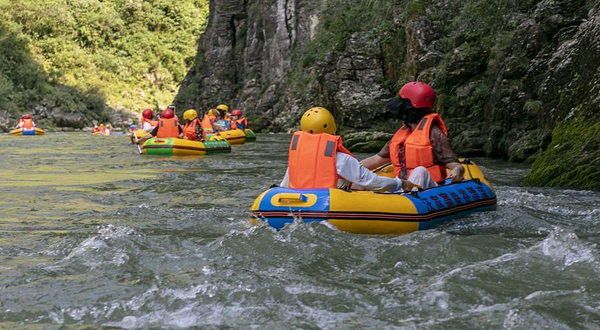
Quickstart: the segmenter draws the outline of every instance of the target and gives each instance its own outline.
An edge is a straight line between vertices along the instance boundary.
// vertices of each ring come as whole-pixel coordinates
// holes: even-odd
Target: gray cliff
[[[384,105],[405,81],[419,80],[430,83],[438,92],[437,106],[448,124],[455,149],[460,155],[497,157],[519,162],[535,162],[528,183],[593,188],[600,188],[599,171],[588,168],[599,162],[600,126],[597,118],[600,83],[600,6],[593,1],[579,0],[400,1],[382,0],[361,1],[337,0],[286,0],[274,1],[212,0],[208,30],[200,38],[196,64],[183,81],[177,100],[180,108],[194,107],[202,110],[223,103],[245,110],[254,128],[285,131],[295,127],[303,111],[315,105],[325,106],[334,113],[350,147],[362,151],[375,151],[399,126],[395,120],[386,116]],[[577,152],[577,161],[565,165],[564,155],[573,150]],[[584,172],[587,180],[573,181]],[[584,136],[574,136],[572,130],[581,130]]]

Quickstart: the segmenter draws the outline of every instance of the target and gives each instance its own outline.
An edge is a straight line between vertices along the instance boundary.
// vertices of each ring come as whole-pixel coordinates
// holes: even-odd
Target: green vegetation
[[[14,114],[20,113],[23,108],[31,108],[49,96],[61,103],[66,98],[77,104],[83,100],[87,107],[86,115],[91,113],[98,117],[105,116],[105,104],[98,99],[104,99],[110,107],[138,111],[147,107],[164,107],[172,101],[176,93],[176,87],[183,79],[194,62],[197,39],[205,27],[208,13],[208,0],[44,0],[0,0],[0,46],[0,100],[3,108]],[[68,92],[62,87],[58,90],[56,86],[67,86]],[[75,97],[69,97],[73,93],[81,94]]]
[[[588,120],[578,120],[568,124],[559,126],[553,131],[552,140],[548,148],[533,164],[531,173],[525,179],[524,184],[539,185],[600,190],[600,135],[600,122],[592,123]]]

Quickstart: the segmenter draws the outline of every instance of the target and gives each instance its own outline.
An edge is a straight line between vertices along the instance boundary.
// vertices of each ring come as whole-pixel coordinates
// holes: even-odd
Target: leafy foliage
[[[176,93],[176,85],[181,81],[194,61],[197,39],[205,27],[208,10],[208,0],[184,0],[178,1],[160,0],[0,0],[0,44],[0,101],[5,104],[9,101],[24,100],[29,95],[39,100],[44,94],[53,93],[54,86],[61,85],[72,87],[86,94],[103,97],[111,107],[138,111],[146,107],[163,107],[170,103]],[[27,102],[18,101],[13,107],[23,106]]]

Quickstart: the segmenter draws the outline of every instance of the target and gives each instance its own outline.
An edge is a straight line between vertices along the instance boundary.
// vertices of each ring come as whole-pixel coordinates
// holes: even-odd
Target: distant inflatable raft
[[[252,222],[264,221],[278,230],[297,219],[304,222],[327,221],[342,231],[360,234],[403,234],[432,228],[444,222],[479,211],[494,210],[497,202],[494,190],[478,166],[466,160],[462,165],[466,167],[465,180],[461,182],[437,187],[422,191],[406,193],[378,193],[370,191],[347,191],[339,189],[312,189],[304,190],[284,188],[273,188],[262,193],[255,201],[251,208]]]
[[[245,131],[236,129],[234,130],[230,130],[222,131],[218,133],[214,134],[206,134],[208,140],[210,140],[215,136],[219,136],[225,139],[232,145],[237,145],[244,144],[246,141],[246,135]]]
[[[166,156],[171,155],[186,155],[190,156],[197,155],[208,155],[218,153],[224,153],[231,152],[231,145],[225,140],[204,142],[173,138],[152,138],[144,142],[141,148],[143,154],[152,155],[162,155]]]
[[[24,135],[22,136],[29,135],[44,135],[45,133],[43,129],[39,128],[29,128],[31,129],[25,128],[18,128],[10,131],[10,135],[15,136],[19,136]]]

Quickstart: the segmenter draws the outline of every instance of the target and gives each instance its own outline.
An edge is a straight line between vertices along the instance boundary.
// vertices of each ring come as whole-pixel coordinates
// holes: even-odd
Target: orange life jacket
[[[432,113],[423,117],[416,127],[416,131],[411,131],[410,127],[405,125],[400,128],[393,137],[390,144],[390,157],[391,161],[394,166],[394,176],[404,179],[407,179],[410,174],[416,167],[423,166],[428,170],[433,180],[437,182],[445,181],[446,175],[446,168],[436,163],[430,138],[431,128],[434,124],[440,128],[445,135],[448,135],[445,124],[438,113]],[[400,147],[403,147],[403,153],[400,154]]]
[[[203,133],[205,137],[206,135],[207,134],[213,134],[214,132],[213,127],[212,125],[213,121],[210,116],[206,115],[205,114],[202,120],[201,125],[203,129]]]
[[[290,187],[296,189],[336,188],[339,177],[336,168],[336,158],[337,152],[342,152],[354,157],[347,149],[343,147],[341,137],[332,135],[326,133],[312,134],[301,131],[296,131],[292,138],[289,149],[288,163],[290,183]]]
[[[98,133],[99,131],[99,129],[95,127],[94,127],[92,131],[94,133]]]
[[[179,135],[178,121],[177,118],[160,118],[158,125],[158,131],[156,137],[159,138],[177,138]]]
[[[35,126],[32,119],[24,119],[23,122],[23,128],[25,128],[29,129],[34,127]]]
[[[248,125],[247,118],[245,117],[235,120],[231,120],[231,129],[246,129]]]
[[[142,117],[141,122],[141,128],[143,129],[145,121],[146,122],[148,122],[151,126],[155,127],[157,126],[157,122],[146,118]]]
[[[195,119],[188,123],[186,123],[183,129],[184,136],[188,138],[190,140],[198,141],[200,140],[196,133],[196,126],[198,125],[202,126],[202,125],[198,118],[195,118]],[[204,131],[203,129],[203,138],[205,141],[205,136]]]

